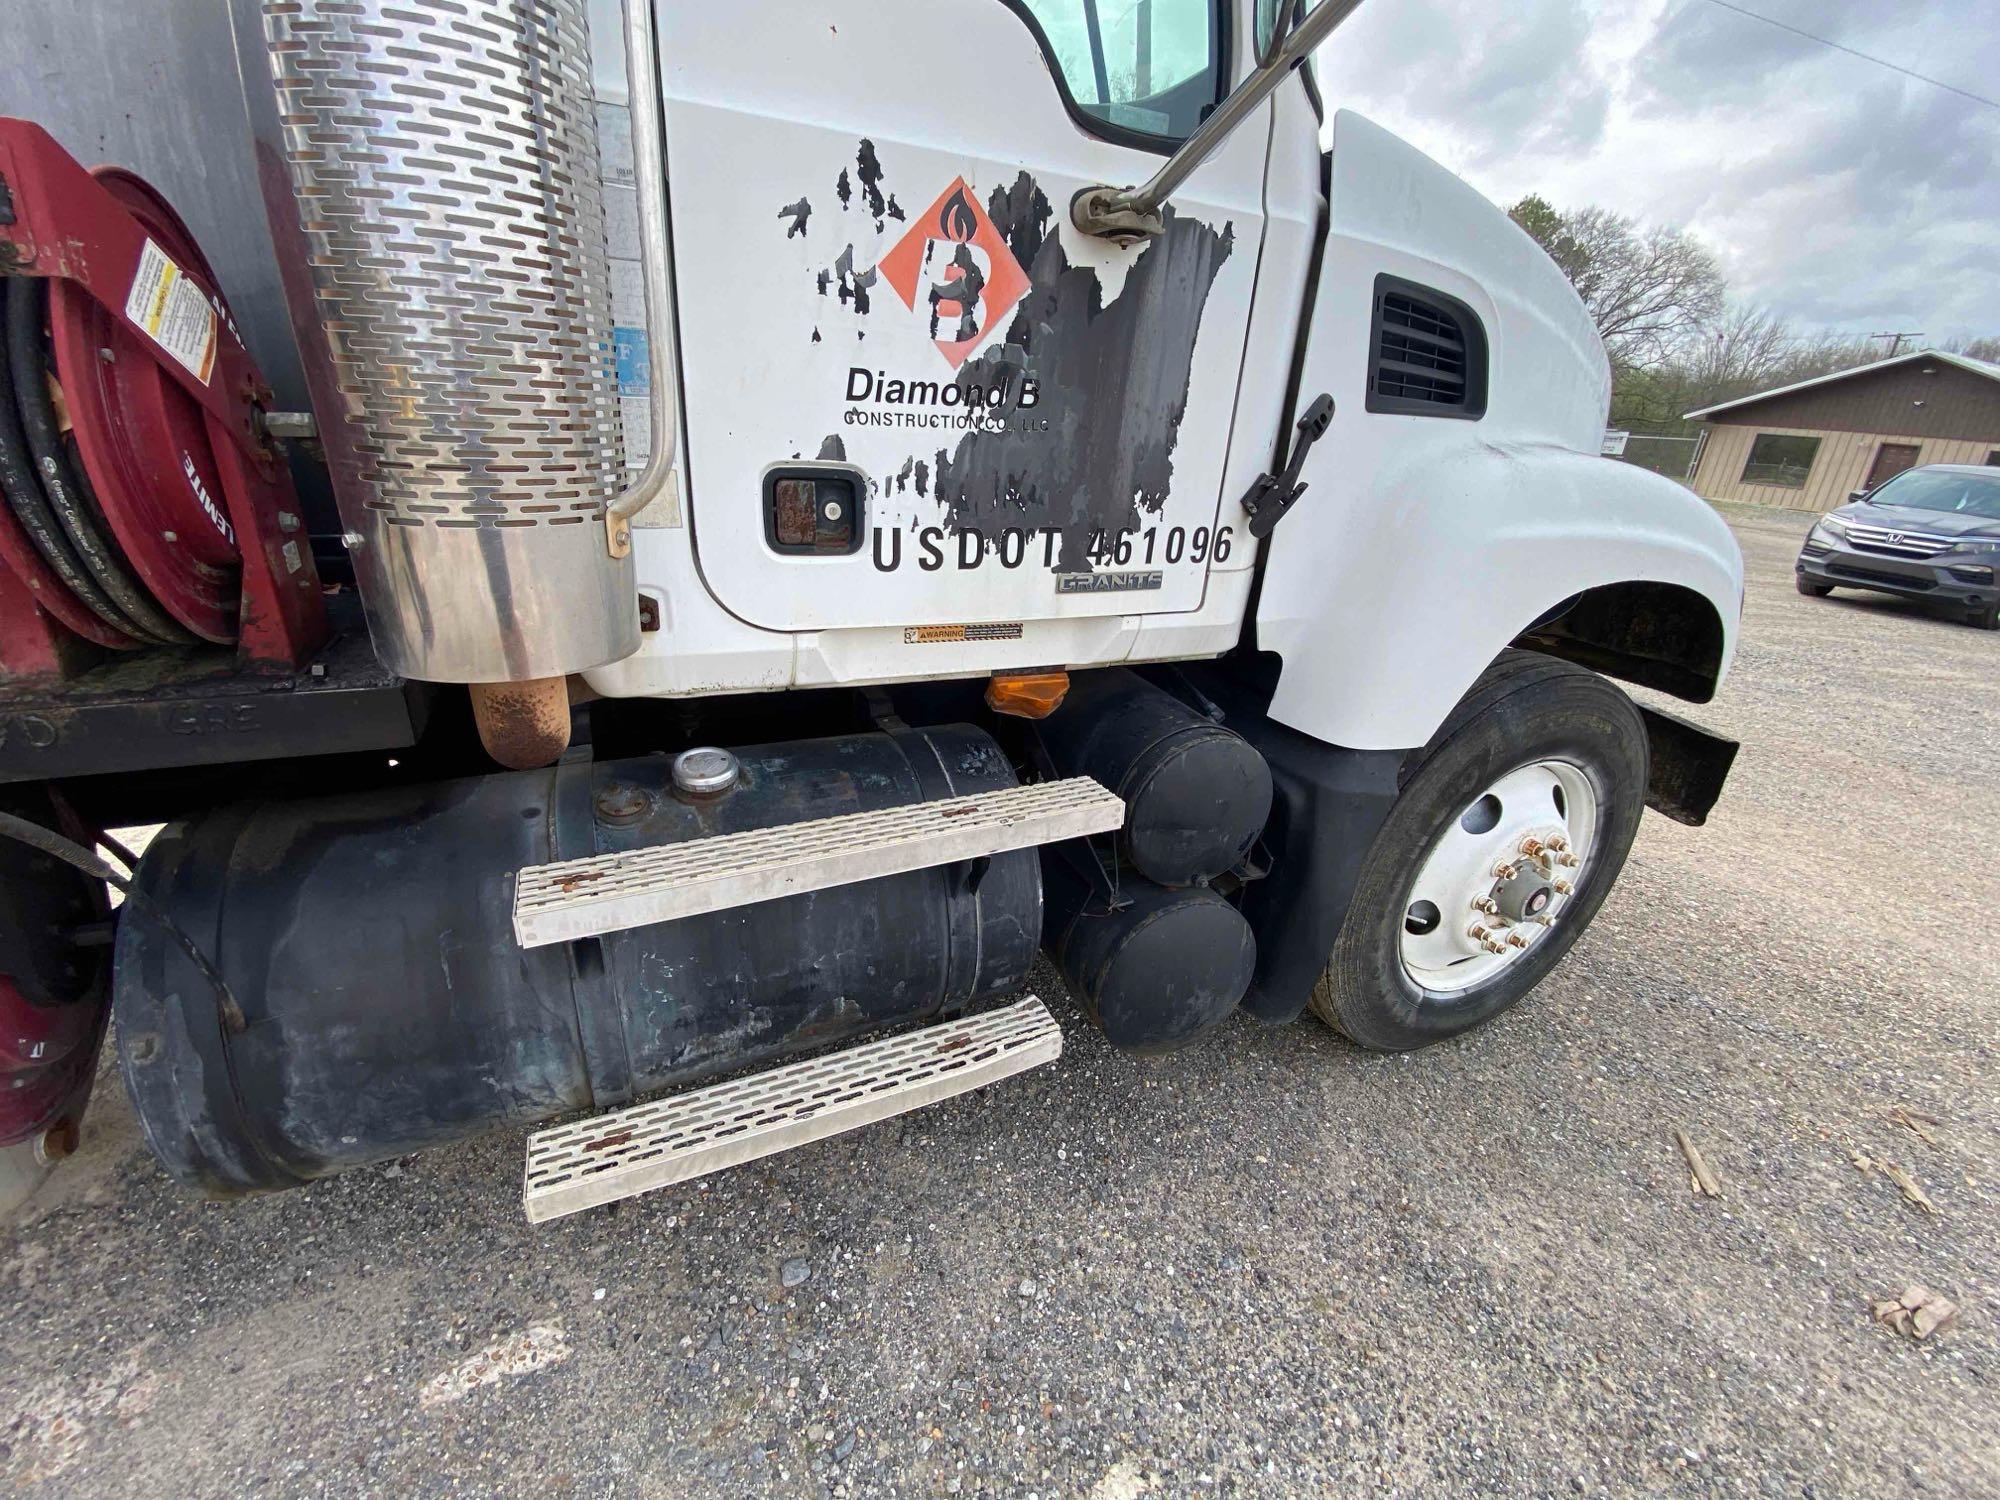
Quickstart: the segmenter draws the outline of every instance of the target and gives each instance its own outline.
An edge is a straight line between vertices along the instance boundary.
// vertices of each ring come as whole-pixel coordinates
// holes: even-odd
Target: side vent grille
[[[1486,392],[1486,340],[1477,315],[1463,303],[1445,294],[1383,275],[1376,282],[1367,410],[1375,412],[1467,418],[1483,416]]]

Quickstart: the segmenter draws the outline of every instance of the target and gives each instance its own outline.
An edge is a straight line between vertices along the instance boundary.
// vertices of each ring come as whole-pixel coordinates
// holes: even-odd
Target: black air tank
[[[1175,887],[1207,882],[1240,864],[1270,817],[1273,793],[1270,771],[1260,753],[1236,732],[1201,715],[1168,692],[1127,669],[1112,669],[1078,674],[1063,705],[1039,726],[1044,745],[1062,774],[1091,776],[1126,801],[1128,819],[1117,841],[1121,860],[1157,884]]]

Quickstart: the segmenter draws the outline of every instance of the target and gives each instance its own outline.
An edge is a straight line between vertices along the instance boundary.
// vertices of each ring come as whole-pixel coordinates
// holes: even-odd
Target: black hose
[[[7,287],[6,351],[16,408],[46,498],[85,567],[127,620],[131,632],[163,644],[192,644],[195,638],[162,610],[144,586],[131,572],[116,544],[94,518],[95,504],[69,459],[48,390],[44,330],[48,293],[43,278],[10,278]]]
[[[140,638],[134,626],[100,588],[76,556],[45,497],[18,417],[11,375],[4,354],[0,350],[0,496],[51,570],[82,606],[107,625],[136,642]],[[5,299],[0,299],[0,339],[4,339]]]
[[[108,833],[98,833],[96,840],[97,845],[113,854],[125,867],[128,874],[136,873],[139,858],[126,846]]]
[[[0,812],[0,836],[28,845],[90,877],[101,880],[122,893],[128,906],[156,921],[188,958],[214,991],[220,1021],[228,1032],[240,1035],[247,1027],[246,1018],[221,974],[178,925],[146,893],[87,848],[33,822],[10,813]]]

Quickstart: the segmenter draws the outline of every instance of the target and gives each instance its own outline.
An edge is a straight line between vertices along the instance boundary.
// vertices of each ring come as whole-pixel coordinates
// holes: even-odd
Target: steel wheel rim
[[[1572,762],[1547,757],[1508,771],[1459,809],[1434,838],[1406,895],[1397,951],[1406,976],[1421,989],[1456,995],[1493,979],[1545,944],[1561,923],[1591,865],[1601,821],[1599,792],[1584,769]]]

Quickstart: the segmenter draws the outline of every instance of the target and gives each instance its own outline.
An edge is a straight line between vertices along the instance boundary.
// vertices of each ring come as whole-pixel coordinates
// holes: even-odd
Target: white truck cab
[[[1089,1023],[1138,1055],[1188,1046],[1240,1012],[1274,1025],[1311,1009],[1365,1047],[1408,1048],[1460,1032],[1517,1002],[1560,959],[1610,891],[1647,806],[1698,824],[1719,795],[1735,746],[1628,698],[1613,678],[1706,702],[1729,669],[1742,594],[1741,557],[1720,518],[1679,485],[1599,456],[1610,370],[1589,316],[1562,274],[1502,212],[1383,128],[1320,97],[1304,64],[1359,0],[623,0],[232,0],[250,148],[313,411],[272,413],[215,279],[158,195],[65,166],[45,131],[0,120],[18,213],[0,232],[22,277],[50,280],[58,378],[65,306],[92,307],[202,411],[244,558],[241,649],[181,687],[111,692],[97,652],[139,648],[102,609],[37,483],[0,421],[0,694],[100,731],[86,800],[55,796],[73,835],[143,818],[170,824],[128,881],[44,820],[0,830],[72,865],[86,906],[108,876],[134,889],[108,964],[72,955],[77,1076],[0,1146],[78,1115],[106,1003],[148,1138],[176,1177],[215,1194],[271,1189],[497,1124],[614,1109],[534,1138],[526,1183],[531,1216],[569,1213],[989,1083],[1060,1053],[1060,1025],[1018,991],[1038,947],[1052,954]],[[298,532],[317,532],[332,616],[249,659],[264,564],[315,592]],[[310,437],[338,511],[325,527],[285,488],[275,443]],[[139,732],[194,691],[231,734],[195,752]],[[54,743],[15,742],[0,774],[61,793]],[[139,417],[85,409],[79,463],[91,457]],[[204,638],[228,648],[226,577],[209,566]],[[227,409],[210,386],[214,347],[242,373]],[[94,472],[114,529],[141,503]],[[172,614],[174,557],[147,574]]]

